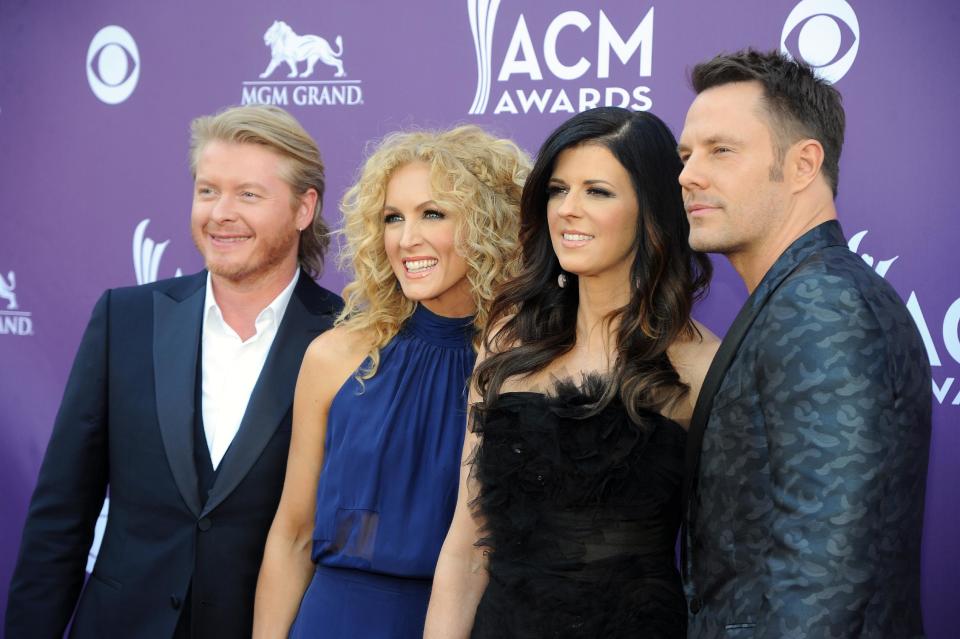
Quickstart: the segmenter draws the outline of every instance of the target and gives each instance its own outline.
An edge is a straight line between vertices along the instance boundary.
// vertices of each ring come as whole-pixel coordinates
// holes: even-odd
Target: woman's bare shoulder
[[[682,400],[669,408],[670,417],[685,427],[689,424],[690,419],[706,375],[722,341],[703,324],[694,320],[694,325],[697,330],[689,338],[675,341],[668,349],[668,355],[682,382],[689,386],[689,391]]]
[[[314,370],[332,373],[344,369],[355,370],[363,361],[370,352],[372,345],[372,341],[366,332],[349,330],[342,326],[337,326],[322,333],[311,342],[304,355],[303,370]]]
[[[693,323],[696,329],[690,338],[674,342],[669,349],[669,356],[682,378],[685,378],[684,372],[695,379],[683,379],[685,383],[690,384],[694,382],[697,386],[705,375],[721,343],[720,338],[704,325],[694,319]],[[698,375],[700,380],[695,380]]]

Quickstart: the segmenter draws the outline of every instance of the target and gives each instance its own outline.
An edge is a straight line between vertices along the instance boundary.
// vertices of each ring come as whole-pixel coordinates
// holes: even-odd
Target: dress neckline
[[[569,401],[571,396],[563,396],[559,394],[530,390],[515,390],[513,391],[503,391],[497,394],[498,399],[506,399],[506,407],[515,402],[518,406],[529,406],[531,401],[549,405],[557,406]],[[654,421],[667,422],[685,435],[688,431],[683,426],[671,418],[653,410],[641,409],[640,413],[650,416]],[[505,405],[498,403],[493,410],[505,408]],[[581,387],[573,386],[581,391],[581,396],[587,396]],[[619,399],[615,399],[613,403],[620,404]],[[611,409],[609,405],[602,410]]]
[[[406,323],[405,329],[427,343],[443,347],[464,348],[472,348],[472,341],[474,333],[473,316],[457,318],[443,317],[432,312],[422,304],[417,304],[413,314]]]

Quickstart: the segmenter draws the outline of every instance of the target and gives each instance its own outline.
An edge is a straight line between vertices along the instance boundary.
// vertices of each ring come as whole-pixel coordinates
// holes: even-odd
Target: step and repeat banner
[[[356,175],[369,144],[394,130],[476,123],[512,138],[533,154],[551,129],[579,110],[607,104],[654,111],[679,134],[692,94],[686,74],[697,61],[748,46],[782,50],[815,66],[844,96],[848,122],[837,204],[850,247],[901,293],[923,337],[933,370],[934,424],[927,498],[923,575],[925,619],[930,638],[956,637],[952,613],[960,594],[960,517],[956,494],[960,478],[960,290],[954,152],[960,145],[956,114],[960,91],[954,71],[959,58],[960,7],[946,0],[662,0],[459,0],[389,1],[165,2],[89,0],[82,2],[0,2],[0,447],[0,601],[5,602],[25,513],[76,347],[95,300],[105,288],[149,282],[202,268],[188,230],[192,187],[187,160],[189,120],[233,104],[276,104],[291,111],[318,140],[329,172],[324,215],[334,229],[339,226],[338,200]],[[697,316],[721,335],[747,296],[741,281],[723,259],[716,259],[717,277]],[[345,282],[333,255],[320,283],[338,291]]]

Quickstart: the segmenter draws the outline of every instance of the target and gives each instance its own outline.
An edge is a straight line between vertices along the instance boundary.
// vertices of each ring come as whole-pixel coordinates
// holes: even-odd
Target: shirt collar
[[[272,322],[277,327],[282,320],[300,276],[300,271],[298,267],[291,281],[277,296],[272,302],[259,313],[255,321],[258,335],[265,326]],[[215,318],[222,328],[233,331],[223,320],[221,309],[217,303],[213,292],[211,275],[208,270],[207,274],[204,307],[204,329],[211,318]]]

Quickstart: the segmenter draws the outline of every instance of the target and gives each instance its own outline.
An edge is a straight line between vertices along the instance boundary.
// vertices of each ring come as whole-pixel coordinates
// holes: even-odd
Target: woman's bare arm
[[[464,443],[458,498],[454,515],[438,559],[427,616],[424,639],[449,639],[469,637],[472,628],[477,606],[487,584],[488,578],[484,549],[475,545],[480,536],[481,524],[471,511],[470,502],[475,496],[475,483],[471,476],[471,458],[480,438],[467,430]]]
[[[309,346],[304,356],[295,390],[292,433],[282,496],[267,538],[257,585],[254,612],[253,638],[258,639],[286,638],[299,607],[300,601],[313,576],[314,568],[311,557],[318,480],[323,463],[328,411],[338,390],[363,360],[363,349],[356,349],[359,341],[338,327],[319,335]]]
[[[423,639],[456,639],[469,637],[474,622],[477,606],[488,582],[486,555],[485,549],[476,545],[482,534],[483,522],[481,516],[470,508],[470,503],[477,496],[479,487],[472,475],[472,461],[481,439],[468,425],[465,435],[460,473],[458,497],[452,521],[440,553],[435,573]],[[467,405],[472,407],[481,400],[475,386],[472,382]],[[486,352],[482,347],[477,360],[477,366],[486,358]]]

